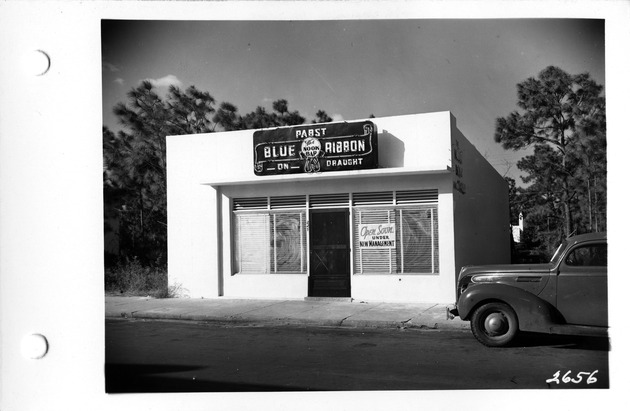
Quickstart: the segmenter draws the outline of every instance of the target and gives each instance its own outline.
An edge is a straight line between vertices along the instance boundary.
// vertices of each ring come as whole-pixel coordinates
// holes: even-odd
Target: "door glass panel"
[[[590,245],[588,246],[580,247],[573,250],[569,255],[565,261],[566,264],[570,266],[607,266],[607,245]]]

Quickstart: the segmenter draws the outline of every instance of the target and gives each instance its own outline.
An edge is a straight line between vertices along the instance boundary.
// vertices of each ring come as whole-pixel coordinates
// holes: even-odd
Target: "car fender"
[[[526,291],[519,288],[503,284],[471,284],[461,295],[457,304],[457,310],[461,319],[465,320],[469,320],[475,308],[487,302],[494,301],[498,301],[503,302],[511,307],[517,315],[519,327],[520,331],[529,331],[548,332],[552,326],[559,323],[559,315],[554,307],[546,301]]]

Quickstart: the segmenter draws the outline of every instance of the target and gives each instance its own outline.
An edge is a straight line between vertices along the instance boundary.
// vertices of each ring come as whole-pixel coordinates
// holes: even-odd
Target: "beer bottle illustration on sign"
[[[319,140],[313,137],[308,137],[303,141],[301,145],[300,158],[304,159],[305,162],[304,167],[304,171],[308,173],[315,173],[320,171],[320,167],[319,158],[324,153],[321,149],[321,144]]]

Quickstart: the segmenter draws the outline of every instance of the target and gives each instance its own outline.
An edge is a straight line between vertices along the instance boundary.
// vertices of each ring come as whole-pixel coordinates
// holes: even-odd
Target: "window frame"
[[[233,264],[232,275],[263,275],[308,274],[308,241],[307,228],[308,214],[306,208],[296,209],[290,209],[263,210],[246,210],[232,211],[233,236],[232,240],[233,254]],[[261,251],[260,254],[265,256],[264,263],[264,269],[259,270],[243,271],[242,248],[243,243],[239,241],[242,236],[239,226],[240,222],[240,216],[253,215],[266,217],[267,227],[262,230],[268,234],[263,238],[258,241],[264,241],[269,244],[266,250]],[[300,270],[290,270],[284,271],[278,268],[278,247],[277,245],[278,215],[299,215],[300,221],[298,235],[300,239],[300,253],[301,257],[300,266]]]
[[[577,268],[582,267],[586,268],[591,267],[607,267],[607,243],[595,243],[591,243],[581,244],[574,247],[568,252],[564,260],[564,265],[571,268]],[[580,250],[589,249],[588,254],[589,254],[587,262],[592,262],[594,258],[594,252],[595,248],[605,248],[605,252],[606,260],[604,264],[576,264],[571,261],[571,258]]]
[[[384,204],[364,206],[354,206],[351,211],[352,243],[352,272],[356,275],[410,275],[415,276],[440,275],[439,252],[439,208],[437,202],[424,203],[404,205],[388,205]],[[364,224],[361,219],[362,211],[383,212],[387,211],[389,223],[393,221],[396,225],[396,248],[388,251],[388,262],[389,268],[388,272],[383,270],[367,271],[363,268],[363,249],[358,245],[359,237],[357,230],[360,224]],[[405,271],[405,261],[409,257],[405,253],[404,235],[402,221],[404,211],[431,212],[429,220],[431,241],[430,252],[431,270],[415,270]]]

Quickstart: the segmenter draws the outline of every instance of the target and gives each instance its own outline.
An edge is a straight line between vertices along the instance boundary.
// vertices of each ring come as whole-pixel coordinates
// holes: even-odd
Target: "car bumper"
[[[460,315],[458,313],[457,306],[453,304],[451,305],[447,305],[446,308],[446,318],[447,320],[451,320]]]

